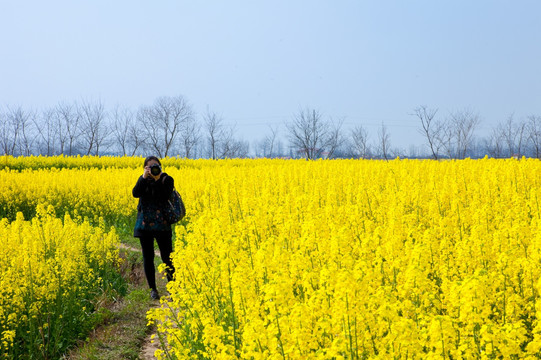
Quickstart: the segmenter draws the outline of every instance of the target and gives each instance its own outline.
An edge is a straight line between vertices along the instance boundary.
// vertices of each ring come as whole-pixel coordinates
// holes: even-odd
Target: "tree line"
[[[523,120],[516,120],[512,114],[503,122],[493,128],[488,136],[480,137],[474,136],[480,124],[480,115],[470,110],[460,110],[438,118],[438,109],[420,105],[409,114],[418,119],[418,130],[425,140],[421,147],[413,145],[407,150],[392,147],[391,134],[383,122],[375,134],[370,134],[362,124],[345,130],[343,119],[336,120],[325,118],[319,110],[310,108],[301,109],[281,126],[270,126],[264,135],[251,143],[238,137],[234,125],[227,124],[221,116],[207,108],[205,113],[198,116],[184,96],[158,97],[151,105],[143,105],[135,110],[119,105],[107,110],[102,101],[61,102],[54,106],[38,111],[7,105],[0,108],[0,152],[6,155],[18,156],[41,155],[124,155],[128,156],[154,154],[160,157],[175,156],[189,158],[208,158],[212,159],[254,157],[275,157],[316,159],[321,158],[367,158],[386,159],[402,157],[445,159],[461,158],[526,156],[540,158],[541,154],[541,116],[532,115]]]

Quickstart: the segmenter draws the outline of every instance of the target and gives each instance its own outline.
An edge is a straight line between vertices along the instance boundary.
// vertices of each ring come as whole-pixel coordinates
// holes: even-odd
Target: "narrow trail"
[[[156,334],[156,331],[154,331],[148,335],[143,344],[141,352],[139,358],[141,360],[153,360],[158,359],[154,355],[155,351],[159,349],[158,342],[157,338],[153,343],[152,340],[152,336]],[[141,249],[137,248],[124,244],[119,244],[119,248],[124,250],[141,253]],[[153,307],[158,307],[160,302],[155,302]],[[155,250],[155,255],[160,256],[159,250]]]
[[[157,359],[154,355],[155,351],[159,349],[158,343],[157,339],[153,344],[151,338],[152,334],[148,336],[143,345],[141,353],[139,358],[142,360],[152,360]]]
[[[140,248],[136,248],[125,244],[120,243],[122,244],[119,244],[119,248],[121,249],[130,251],[135,252],[141,253],[141,249]],[[160,254],[158,250],[155,250],[155,254],[156,256],[160,256]]]

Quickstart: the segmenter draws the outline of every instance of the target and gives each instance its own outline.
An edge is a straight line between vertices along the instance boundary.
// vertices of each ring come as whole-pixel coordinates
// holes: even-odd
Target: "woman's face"
[[[149,161],[148,161],[146,166],[149,167],[150,167],[154,165],[159,165],[159,164],[156,160],[152,159]]]

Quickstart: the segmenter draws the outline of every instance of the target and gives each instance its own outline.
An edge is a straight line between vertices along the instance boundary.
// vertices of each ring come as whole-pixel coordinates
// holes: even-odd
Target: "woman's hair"
[[[148,156],[144,161],[144,167],[146,167],[149,161],[150,162],[152,160],[156,161],[161,167],[161,163],[159,159],[155,156]]]

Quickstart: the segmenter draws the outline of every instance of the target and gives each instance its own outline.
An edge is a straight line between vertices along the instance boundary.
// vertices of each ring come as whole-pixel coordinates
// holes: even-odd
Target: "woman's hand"
[[[150,173],[150,168],[149,166],[145,166],[144,169],[143,178],[146,179],[150,176],[152,176],[151,171]]]
[[[156,181],[160,179],[161,173],[155,176],[151,173],[151,169],[150,166],[146,166],[144,169],[143,178],[145,179],[152,178]]]

